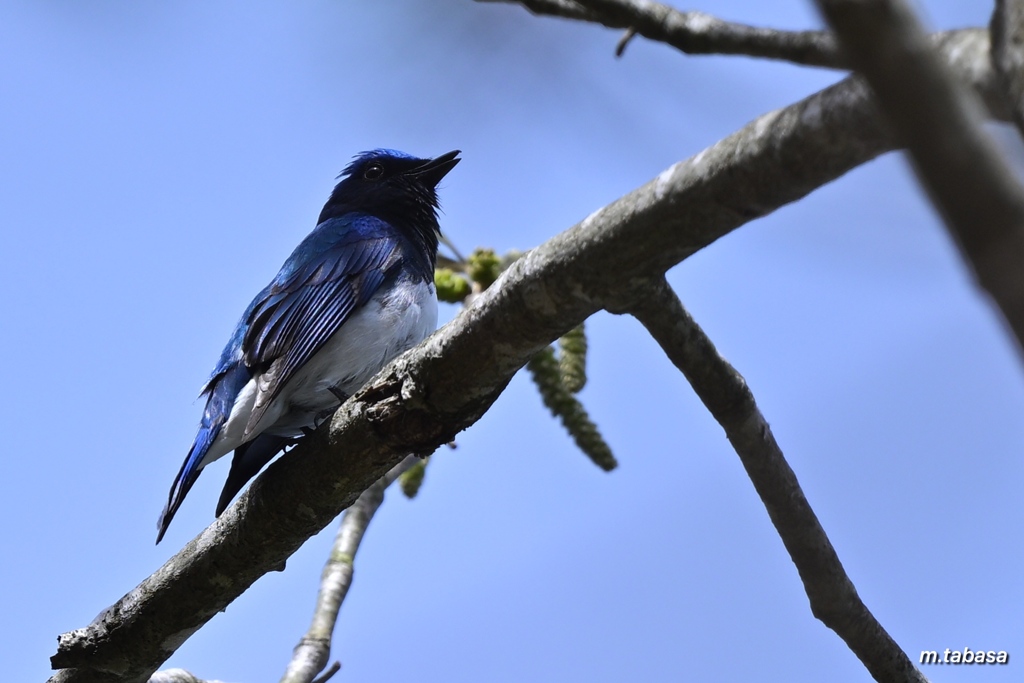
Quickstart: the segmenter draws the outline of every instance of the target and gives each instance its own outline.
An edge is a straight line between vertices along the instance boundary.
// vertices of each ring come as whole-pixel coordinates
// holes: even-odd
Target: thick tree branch
[[[295,648],[292,659],[281,679],[281,683],[312,683],[326,666],[330,656],[332,636],[341,606],[351,585],[354,573],[354,559],[366,530],[377,510],[383,502],[385,490],[404,473],[420,461],[414,456],[408,456],[384,476],[364,491],[344,514],[328,560],[323,571],[312,622],[309,629]]]
[[[993,14],[990,30],[992,43],[992,62],[1004,90],[1013,113],[1014,120],[1019,130],[1024,134],[1024,0],[996,0],[995,10]]]
[[[725,21],[699,11],[684,12],[660,3],[636,0],[476,0],[480,2],[500,2],[521,5],[535,15],[547,15],[598,23],[610,28],[626,29],[654,41],[666,43],[688,54],[718,54],[741,55],[786,61],[803,65],[845,69],[846,63],[837,48],[833,37],[826,31],[786,31],[757,27]]]
[[[322,529],[408,453],[429,453],[477,420],[530,357],[602,307],[622,311],[632,303],[636,288],[736,228],[795,200],[891,148],[894,144],[861,81],[848,79],[798,103],[766,115],[606,207],[522,257],[447,326],[390,365],[339,409],[331,421],[270,466],[232,507],[163,566],[86,627],[61,635],[51,664],[59,670],[52,682],[119,681],[141,683],[193,633],[264,574],[277,568],[308,538]],[[944,47],[959,73],[987,94],[992,87],[986,31],[970,30],[951,35]]]
[[[906,146],[918,176],[974,272],[979,285],[991,295],[1015,335],[1018,351],[1024,351],[1024,234],[1024,190],[993,141],[981,127],[980,109],[973,95],[955,77],[932,49],[927,36],[903,0],[816,0],[829,22],[835,28],[858,70],[865,75],[900,140]]]
[[[810,601],[812,613],[842,638],[877,681],[927,683],[908,657],[878,622],[861,600],[787,462],[743,377],[723,358],[665,281],[660,280],[629,310],[656,340],[674,365],[684,374],[701,400],[722,427],[738,455],[798,571]]]

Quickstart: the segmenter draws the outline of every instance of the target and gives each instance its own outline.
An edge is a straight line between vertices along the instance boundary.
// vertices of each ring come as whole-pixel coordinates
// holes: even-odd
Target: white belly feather
[[[347,395],[355,393],[389,361],[420,342],[437,328],[437,302],[433,283],[405,281],[376,294],[367,304],[354,313],[311,359],[303,365],[278,394],[250,434],[251,439],[264,432],[284,436],[300,436],[304,427],[313,427],[315,418],[340,404],[331,387]],[[256,399],[258,377],[254,377],[244,387],[234,402],[230,415],[203,459],[202,467],[241,446],[244,431]]]

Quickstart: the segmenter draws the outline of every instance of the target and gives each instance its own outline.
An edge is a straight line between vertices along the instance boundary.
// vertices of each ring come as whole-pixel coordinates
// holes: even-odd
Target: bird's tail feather
[[[172,485],[166,505],[158,521],[158,531],[157,544],[161,541],[172,519],[201,472],[210,449],[220,433],[231,412],[237,396],[251,376],[248,370],[241,362],[237,362],[217,374],[206,387],[208,397],[200,427],[190,450]]]
[[[255,439],[240,446],[235,451],[229,473],[216,508],[216,516],[220,516],[240,490],[278,453],[288,445],[294,442],[294,438],[272,435],[264,433],[260,435]]]
[[[185,497],[197,479],[202,469],[200,464],[220,430],[221,422],[210,425],[203,424],[197,434],[194,442],[172,485],[166,505],[158,521],[158,534],[156,544],[160,543],[170,523]]]

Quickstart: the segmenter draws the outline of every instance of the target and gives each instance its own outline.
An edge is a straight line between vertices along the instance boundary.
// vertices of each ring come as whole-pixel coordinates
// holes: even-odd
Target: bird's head
[[[430,227],[437,231],[436,213],[438,206],[436,185],[460,160],[460,151],[456,150],[431,159],[418,158],[395,150],[378,149],[358,154],[343,172],[340,180],[320,215],[318,223],[354,211],[375,215],[398,226],[406,225],[415,229]]]

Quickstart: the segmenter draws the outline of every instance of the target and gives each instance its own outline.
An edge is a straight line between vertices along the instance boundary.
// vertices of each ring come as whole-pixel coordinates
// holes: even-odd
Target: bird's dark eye
[[[378,163],[372,163],[366,167],[363,173],[363,177],[364,179],[373,181],[381,179],[384,174],[384,169],[382,165]]]

